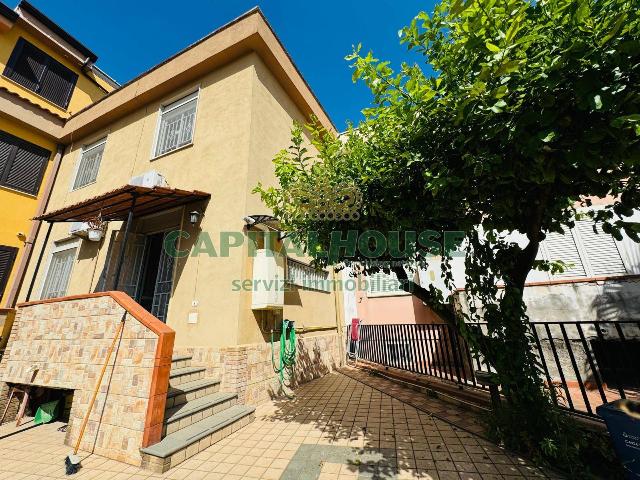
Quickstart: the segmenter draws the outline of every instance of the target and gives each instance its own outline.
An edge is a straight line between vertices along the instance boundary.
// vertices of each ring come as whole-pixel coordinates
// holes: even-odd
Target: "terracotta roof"
[[[99,216],[105,221],[124,221],[132,208],[134,216],[140,216],[158,212],[186,204],[209,199],[211,194],[196,190],[191,191],[164,187],[146,187],[131,185],[127,185],[100,195],[66,207],[40,215],[34,220],[44,220],[50,222],[82,222],[94,219]]]

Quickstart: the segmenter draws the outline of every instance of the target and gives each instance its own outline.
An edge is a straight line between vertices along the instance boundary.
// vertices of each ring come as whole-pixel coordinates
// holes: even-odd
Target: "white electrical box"
[[[163,175],[153,169],[140,175],[134,176],[129,180],[129,184],[132,185],[146,187],[150,188],[157,187],[165,187],[169,185]]]
[[[252,310],[278,309],[282,309],[284,305],[284,256],[267,249],[261,249],[257,250],[253,262],[252,306]]]

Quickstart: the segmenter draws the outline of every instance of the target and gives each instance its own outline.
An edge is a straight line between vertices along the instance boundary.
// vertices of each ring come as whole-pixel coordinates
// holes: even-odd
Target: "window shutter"
[[[614,238],[609,234],[603,232],[600,224],[596,224],[597,234],[594,230],[594,222],[581,220],[576,222],[576,228],[591,271],[591,275],[596,276],[623,275],[627,273],[619,251]]]
[[[53,59],[49,59],[48,67],[44,73],[38,93],[52,102],[64,108],[68,106],[72,91],[77,81],[78,76],[68,68]]]
[[[78,77],[74,72],[35,46],[20,37],[3,72],[5,76],[63,108],[67,107]]]
[[[15,144],[14,137],[10,136],[4,132],[0,131],[0,179],[3,177],[3,173],[6,166],[10,161],[11,156],[15,154]]]
[[[33,91],[37,91],[37,89],[45,69],[47,61],[47,55],[43,52],[22,38],[20,38],[17,43],[8,62],[4,72],[5,76]]]
[[[4,293],[16,256],[17,256],[18,248],[8,246],[0,245],[0,297],[2,297]]]
[[[553,275],[557,278],[576,277],[586,277],[586,272],[583,263],[573,236],[569,230],[565,230],[565,234],[561,234],[554,232],[549,233],[544,241],[548,256],[550,261],[562,261],[571,265],[562,273]]]
[[[49,156],[49,152],[35,145],[21,141],[18,146],[15,156],[12,162],[6,166],[5,172],[2,181],[3,184],[11,188],[25,192],[33,195],[37,195],[45,171]]]

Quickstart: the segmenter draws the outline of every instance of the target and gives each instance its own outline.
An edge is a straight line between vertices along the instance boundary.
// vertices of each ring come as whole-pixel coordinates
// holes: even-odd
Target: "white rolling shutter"
[[[572,265],[562,273],[553,275],[553,278],[579,278],[622,275],[628,274],[614,237],[602,231],[601,227],[597,225],[597,233],[593,230],[594,223],[589,220],[576,221],[575,227],[570,230],[565,230],[565,234],[549,233],[543,244],[546,259],[553,261],[561,260]]]
[[[571,231],[565,229],[565,234],[561,234],[553,232],[549,233],[544,241],[545,247],[549,261],[562,261],[571,265],[562,273],[553,275],[557,278],[578,277],[586,277],[586,272],[578,248]]]
[[[587,260],[590,276],[600,276],[623,275],[627,272],[615,241],[611,235],[603,232],[599,224],[596,224],[597,233],[593,230],[594,223],[590,221],[577,221],[575,229],[578,238]]]

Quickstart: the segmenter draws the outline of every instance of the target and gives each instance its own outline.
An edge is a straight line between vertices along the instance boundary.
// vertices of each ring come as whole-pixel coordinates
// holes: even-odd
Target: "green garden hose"
[[[286,319],[283,319],[280,340],[280,366],[276,367],[274,355],[274,344],[273,329],[271,332],[272,364],[274,371],[279,377],[280,384],[283,392],[287,397],[291,398],[291,396],[285,392],[285,370],[289,369],[289,374],[287,380],[291,385],[292,369],[295,364],[296,354],[296,342],[294,322]],[[287,332],[289,332],[289,337],[287,343]]]

